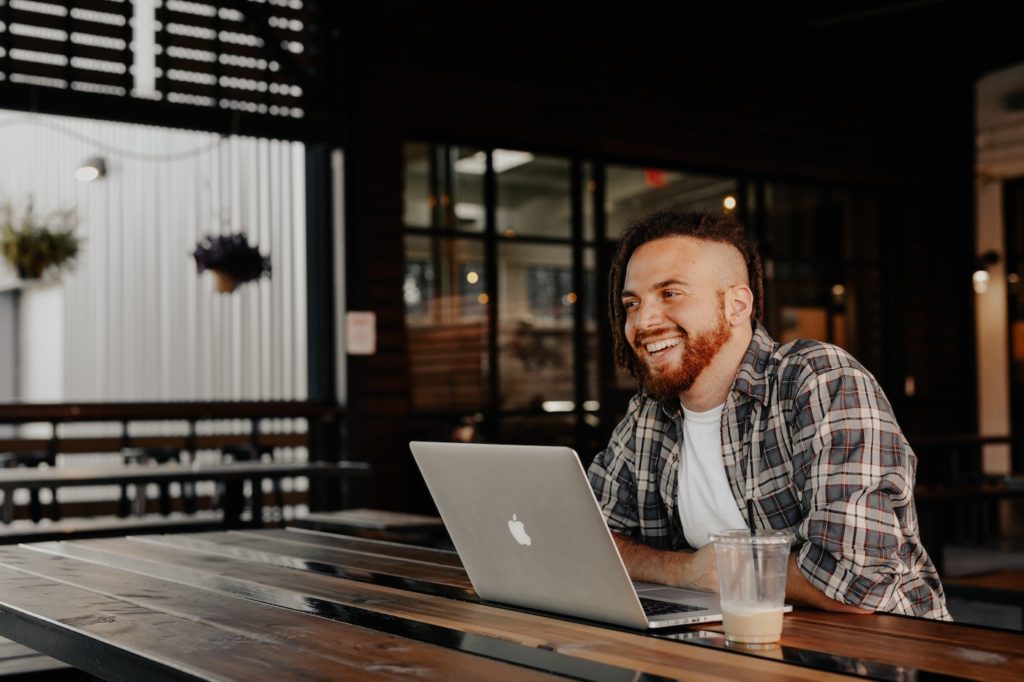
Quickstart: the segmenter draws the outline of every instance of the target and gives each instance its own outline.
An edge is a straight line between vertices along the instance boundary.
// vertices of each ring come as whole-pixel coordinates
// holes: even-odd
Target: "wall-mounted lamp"
[[[1000,258],[999,254],[993,250],[988,250],[979,256],[976,265],[976,269],[972,276],[973,287],[976,294],[983,294],[987,292],[990,279],[989,268],[999,262]]]
[[[105,159],[99,156],[95,156],[89,158],[80,165],[75,172],[76,179],[81,182],[89,182],[104,177],[107,173]]]

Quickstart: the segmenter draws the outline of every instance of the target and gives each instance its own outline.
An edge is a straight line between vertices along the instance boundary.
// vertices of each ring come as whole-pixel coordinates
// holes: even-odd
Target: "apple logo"
[[[508,522],[509,529],[512,535],[520,545],[531,546],[531,537],[526,533],[523,522],[517,520],[516,514],[513,514],[512,520]]]

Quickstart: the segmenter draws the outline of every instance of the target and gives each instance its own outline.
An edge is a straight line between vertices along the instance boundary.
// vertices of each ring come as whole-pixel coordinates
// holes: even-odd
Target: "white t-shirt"
[[[711,533],[734,528],[745,528],[746,524],[731,491],[722,459],[721,426],[720,426],[723,404],[704,412],[693,412],[684,407],[683,442],[679,465],[678,504],[679,515],[686,540],[695,549],[707,544]]]

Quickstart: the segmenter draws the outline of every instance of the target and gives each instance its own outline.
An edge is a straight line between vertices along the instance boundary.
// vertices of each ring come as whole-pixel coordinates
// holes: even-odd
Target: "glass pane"
[[[827,229],[823,221],[836,218],[835,212],[827,210],[825,193],[815,188],[779,183],[765,183],[763,212],[764,234],[761,250],[765,263],[765,322],[770,333],[781,342],[799,338],[812,338],[829,342],[827,309],[832,279],[842,272],[838,249],[842,232],[841,225],[830,224]]]
[[[590,162],[584,162],[583,167],[582,209],[583,215],[583,236],[584,240],[589,242],[595,240],[595,213],[594,209],[595,195],[597,188],[597,179],[595,176],[595,165]]]
[[[462,147],[450,147],[448,157],[451,166],[446,171],[451,179],[449,192],[442,194],[441,199],[446,218],[446,227],[462,231],[479,233],[483,232],[485,224],[484,181],[486,166],[486,153],[476,148]]]
[[[488,303],[483,266],[483,244],[476,240],[442,239],[407,235],[405,272],[403,287],[408,335],[412,405],[414,410],[441,412],[475,411],[483,409],[487,395],[487,327]]]
[[[435,198],[431,191],[430,168],[431,145],[426,143],[408,142],[404,145],[404,187],[403,191],[404,211],[403,219],[406,226],[431,227]]]
[[[550,411],[561,410],[574,399],[573,373],[572,308],[580,297],[572,290],[571,265],[571,249],[566,246],[501,243],[498,252],[499,288],[500,409],[507,410],[533,409]]]
[[[868,369],[877,376],[884,376],[883,345],[883,308],[882,273],[880,267],[850,267],[846,283],[833,287],[833,306],[844,319],[846,326],[845,338],[836,337],[836,343],[847,349]]]
[[[840,260],[843,229],[845,220],[845,203],[835,199],[822,190],[795,185],[775,183],[766,183],[764,213],[765,230],[762,256],[779,261],[800,261],[810,263],[822,263],[827,271]]]
[[[585,248],[583,252],[584,274],[584,290],[578,304],[585,306],[585,332],[587,359],[586,380],[586,390],[587,404],[583,405],[586,411],[596,413],[600,406],[598,402],[599,397],[598,378],[599,366],[598,359],[598,331],[597,324],[598,316],[603,309],[603,301],[599,301],[597,296],[596,249],[592,248]]]
[[[738,184],[735,179],[716,176],[697,175],[659,169],[609,165],[606,171],[606,211],[607,217],[606,236],[610,239],[616,239],[630,222],[659,209],[696,210],[734,210],[738,205]]]
[[[493,162],[496,174],[497,190],[497,232],[508,237],[523,235],[569,238],[571,234],[570,203],[570,165],[568,159],[533,155],[527,152],[497,149],[493,153]]]
[[[497,426],[495,442],[511,444],[536,445],[555,445],[569,447],[576,447],[575,415],[570,413],[539,416],[503,416]]]
[[[877,196],[862,194],[850,194],[847,199],[849,215],[849,227],[846,231],[844,249],[848,259],[872,261],[878,261],[881,254],[881,239],[883,216],[881,199]]]

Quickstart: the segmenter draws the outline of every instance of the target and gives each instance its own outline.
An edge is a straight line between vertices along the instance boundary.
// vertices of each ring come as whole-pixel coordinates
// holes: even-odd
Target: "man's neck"
[[[725,403],[731,388],[752,338],[753,332],[749,323],[734,328],[730,339],[721,349],[711,362],[699,375],[689,390],[680,394],[680,401],[687,409],[696,412],[706,411]]]

